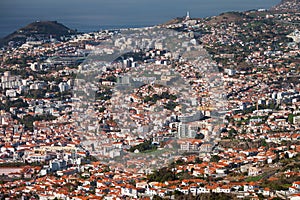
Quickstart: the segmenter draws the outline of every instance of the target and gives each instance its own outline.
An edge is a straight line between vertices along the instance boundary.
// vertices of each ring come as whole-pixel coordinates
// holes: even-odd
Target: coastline
[[[107,14],[101,8],[97,11],[91,11],[90,13],[86,13],[82,7],[78,10],[65,13],[64,5],[56,9],[61,10],[59,15],[54,12],[50,15],[52,7],[43,11],[31,10],[30,13],[22,8],[8,7],[7,10],[11,11],[7,13],[2,13],[3,19],[0,18],[0,39],[24,26],[35,21],[57,21],[72,29],[76,29],[80,32],[85,32],[96,31],[101,29],[142,27],[158,25],[175,18],[185,16],[186,11],[190,11],[192,18],[202,18],[216,16],[224,12],[234,11],[241,12],[253,9],[257,9],[261,8],[268,9],[277,4],[277,2],[270,0],[266,2],[256,4],[247,2],[239,3],[235,3],[235,0],[232,0],[232,3],[224,4],[214,4],[213,2],[206,4],[200,1],[189,6],[183,5],[174,9],[165,8],[167,3],[155,2],[157,5],[155,14],[149,12],[149,7],[146,5],[133,5],[128,11],[115,6],[111,9],[111,13]],[[16,13],[13,16],[12,13]]]

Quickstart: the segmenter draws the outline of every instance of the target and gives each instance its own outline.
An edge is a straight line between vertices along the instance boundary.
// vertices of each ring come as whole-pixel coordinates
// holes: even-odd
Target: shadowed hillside
[[[30,24],[12,33],[5,37],[0,40],[0,46],[6,45],[9,41],[13,41],[18,44],[23,44],[29,36],[31,40],[35,40],[48,39],[50,36],[54,38],[58,38],[62,36],[70,35],[75,33],[75,31],[70,29],[62,24],[57,22],[58,21],[38,21]]]

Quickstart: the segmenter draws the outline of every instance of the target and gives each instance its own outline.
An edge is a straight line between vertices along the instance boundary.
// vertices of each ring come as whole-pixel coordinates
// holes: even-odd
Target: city
[[[80,33],[69,29],[57,22],[36,22],[16,32],[0,42],[3,46],[0,51],[0,185],[0,199],[187,199],[300,199],[300,67],[299,28],[300,22],[299,1],[287,0],[269,10],[262,9],[239,12],[226,12],[214,17],[194,18],[189,15],[152,27],[117,29],[86,33]],[[51,26],[55,33],[33,33],[36,27]]]

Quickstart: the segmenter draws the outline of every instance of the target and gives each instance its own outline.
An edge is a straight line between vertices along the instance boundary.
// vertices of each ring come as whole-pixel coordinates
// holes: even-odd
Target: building
[[[202,113],[199,111],[195,111],[197,112],[194,112],[191,114],[184,115],[178,116],[178,120],[183,123],[186,123],[200,120],[204,117]]]
[[[260,174],[261,170],[259,168],[255,167],[249,167],[248,172],[248,176],[256,176]]]
[[[293,119],[293,124],[300,124],[300,116],[294,116]]]
[[[187,138],[189,135],[189,125],[184,123],[180,122],[178,126],[178,138]]]
[[[200,143],[201,142],[197,140],[193,141],[188,140],[183,142],[180,145],[180,150],[185,151],[191,152],[194,151],[194,152],[199,150]]]
[[[70,85],[69,87],[68,83],[64,82],[60,82],[58,86],[60,90],[60,92],[64,92],[70,89]]]
[[[292,38],[295,43],[300,43],[300,31],[299,30],[295,30],[294,32],[286,36],[289,38]]]
[[[190,17],[189,12],[188,10],[185,18],[185,20],[190,20]]]
[[[22,84],[21,80],[19,76],[11,76],[11,72],[7,71],[6,71],[2,77],[1,75],[1,80],[0,85],[2,88],[3,89],[16,89],[20,86],[22,85]]]
[[[118,76],[117,79],[117,84],[130,84],[131,83],[130,78],[129,76]]]

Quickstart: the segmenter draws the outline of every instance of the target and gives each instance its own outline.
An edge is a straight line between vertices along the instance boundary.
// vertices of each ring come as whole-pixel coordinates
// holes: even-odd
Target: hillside
[[[300,9],[300,0],[282,0],[280,3],[272,8],[271,9],[271,10],[276,11],[287,11],[298,12]]]
[[[169,25],[173,24],[182,23],[183,22],[185,18],[183,17],[179,17],[172,19],[162,24],[165,25]]]
[[[243,13],[239,12],[227,12],[225,13],[221,13],[220,15],[212,17],[211,18],[208,23],[209,24],[218,24],[223,22],[226,23],[242,21],[244,21],[242,20],[249,17],[247,16]]]
[[[75,33],[75,31],[70,29],[62,24],[57,22],[58,21],[38,21],[30,24],[12,33],[5,37],[0,40],[0,46],[6,45],[9,41],[13,41],[21,44],[25,42],[28,37],[29,39],[29,37],[33,40],[47,39],[51,36],[54,38],[58,38],[61,36],[70,35]]]

